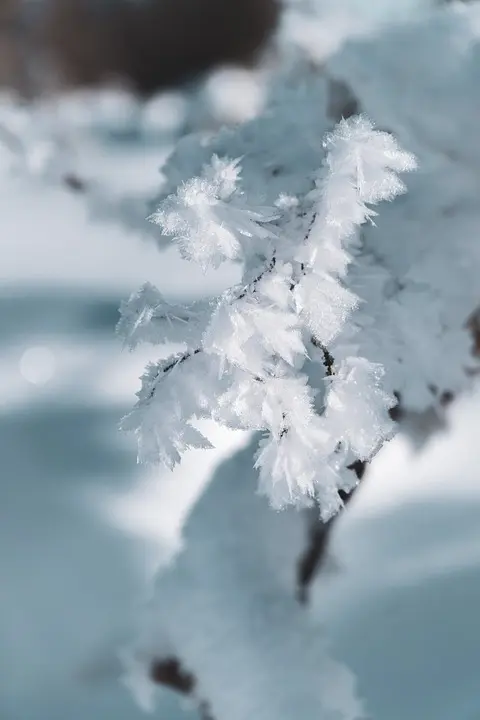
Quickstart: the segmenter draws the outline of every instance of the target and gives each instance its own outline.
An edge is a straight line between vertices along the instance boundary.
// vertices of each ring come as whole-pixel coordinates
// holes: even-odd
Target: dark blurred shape
[[[467,321],[467,327],[471,333],[473,342],[472,353],[476,358],[480,358],[480,308],[477,308],[470,316]]]
[[[183,668],[180,662],[175,658],[166,658],[161,660],[157,660],[152,663],[150,670],[150,675],[153,682],[160,685],[167,687],[183,695],[193,696],[196,689],[196,680],[194,676]],[[198,701],[198,709],[201,720],[213,720],[208,704],[202,701]]]
[[[151,669],[151,679],[157,684],[164,685],[183,694],[188,694],[192,693],[195,685],[195,678],[189,673],[184,670],[177,659],[173,658],[168,658],[161,660],[157,660],[152,663]]]
[[[23,63],[21,42],[19,41],[20,27],[19,8],[20,4],[20,0],[0,0],[0,86],[11,86],[18,87],[23,84],[21,75],[23,71]]]
[[[41,22],[34,33],[39,47],[44,49],[50,65],[62,83],[71,86],[91,86],[114,81],[124,83],[143,95],[187,81],[219,65],[232,64],[253,65],[277,24],[279,9],[277,0],[44,0]]]

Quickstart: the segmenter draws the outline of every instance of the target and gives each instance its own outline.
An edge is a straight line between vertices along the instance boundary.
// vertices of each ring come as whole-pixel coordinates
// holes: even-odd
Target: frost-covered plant
[[[329,661],[315,600],[306,613],[303,603],[316,597],[315,574],[323,563],[331,519],[358,482],[365,465],[394,431],[393,406],[399,397],[402,414],[442,413],[442,402],[466,388],[475,361],[466,321],[478,305],[479,149],[478,140],[480,3],[454,4],[441,10],[423,11],[409,23],[389,25],[394,9],[373,31],[374,17],[382,4],[311,2],[295,2],[295,28],[286,16],[280,66],[271,73],[266,108],[256,119],[217,131],[200,120],[196,98],[180,96],[158,98],[145,106],[127,94],[109,93],[61,101],[56,108],[0,106],[0,142],[8,151],[4,157],[16,170],[78,191],[79,198],[95,215],[154,240],[161,250],[169,247],[202,269],[234,266],[240,281],[216,296],[184,304],[170,302],[149,282],[122,305],[119,331],[129,349],[146,342],[159,347],[160,359],[146,368],[136,405],[121,424],[137,436],[140,462],[174,468],[188,448],[210,448],[203,417],[252,432],[252,444],[220,466],[208,488],[192,473],[201,497],[187,500],[184,552],[157,572],[140,632],[123,659],[129,685],[145,708],[152,706],[152,680],[189,695],[208,719],[251,720],[286,718],[352,720],[366,716],[352,698],[354,688],[347,673]],[[120,138],[168,141],[162,149],[162,186],[120,196],[87,175],[72,148],[83,154],[85,136],[115,147]],[[179,535],[170,546],[170,527],[159,527],[169,560],[181,545]],[[275,508],[307,506],[308,511],[275,513],[252,489],[258,485],[259,470],[259,488]],[[414,157],[400,146],[414,153],[421,171],[410,176],[407,195],[399,174],[414,168]],[[173,511],[168,491],[157,524]],[[365,114],[343,121],[333,130],[333,120],[359,111]],[[377,216],[374,205],[397,198]],[[367,116],[388,132],[376,131]],[[363,17],[358,24],[354,5]]]
[[[377,215],[371,206],[406,191],[398,174],[415,168],[414,156],[401,150],[391,135],[374,129],[369,119],[359,116],[341,122],[323,143],[326,153],[323,165],[316,175],[313,189],[303,198],[279,197],[274,205],[258,205],[241,183],[241,159],[213,157],[199,176],[180,184],[176,191],[163,200],[151,219],[176,244],[186,259],[199,263],[203,269],[233,260],[243,263],[243,280],[214,299],[182,307],[172,306],[148,283],[122,305],[118,331],[131,349],[141,341],[156,343],[185,343],[182,351],[147,367],[135,407],[124,419],[121,426],[137,435],[140,461],[174,466],[188,447],[207,448],[211,444],[194,425],[199,418],[209,417],[228,426],[262,433],[256,458],[261,490],[276,508],[318,503],[323,520],[329,519],[342,506],[341,491],[349,492],[358,481],[351,465],[370,459],[393,432],[389,411],[397,400],[382,387],[383,367],[358,354],[350,338],[354,329],[354,312],[363,301],[349,285],[348,269],[359,249],[359,228]],[[321,366],[321,379],[311,368]]]

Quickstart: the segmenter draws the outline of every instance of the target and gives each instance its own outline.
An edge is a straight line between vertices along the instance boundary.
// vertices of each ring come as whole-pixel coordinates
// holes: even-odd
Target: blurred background
[[[302,18],[315,2],[261,0],[0,0],[0,134],[1,138],[0,255],[0,717],[5,720],[132,720],[144,716],[120,681],[114,653],[134,619],[151,572],[178,543],[185,515],[214,470],[244,439],[236,433],[218,432],[218,451],[187,458],[181,469],[163,479],[136,466],[135,443],[117,432],[118,421],[131,406],[146,361],[157,356],[149,348],[127,354],[114,334],[120,302],[148,279],[171,300],[187,300],[215,292],[236,270],[204,274],[169,250],[160,255],[152,242],[138,238],[138,222],[120,227],[108,217],[132,202],[130,217],[141,214],[163,183],[161,168],[178,138],[192,130],[206,132],[253,117],[266,103],[269,77],[286,53],[310,50],[312,67],[319,72],[348,36],[430,12],[441,0],[373,0],[320,3],[326,12],[335,4],[332,22],[314,26]],[[348,572],[342,581],[331,582],[313,598],[343,660],[355,671],[374,720],[480,719],[478,604],[480,600],[480,452],[475,433],[480,417],[478,395],[461,402],[454,415],[454,431],[441,431],[420,459],[404,437],[392,442],[376,463],[360,500],[339,524],[334,546]],[[181,695],[164,691],[154,716],[171,720],[198,716]],[[103,204],[96,208],[84,201],[94,184],[101,184]],[[451,78],[436,75],[434,91],[449,94]],[[479,100],[472,96],[472,123],[478,122]],[[471,171],[478,180],[479,164]]]

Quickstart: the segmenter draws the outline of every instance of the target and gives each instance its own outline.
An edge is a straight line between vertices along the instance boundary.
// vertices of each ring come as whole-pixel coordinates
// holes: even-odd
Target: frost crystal
[[[326,520],[342,506],[339,490],[349,491],[354,484],[349,464],[355,460],[368,460],[393,432],[388,412],[397,400],[382,387],[383,371],[379,365],[347,351],[346,339],[356,333],[351,317],[363,300],[348,285],[349,269],[358,249],[358,228],[376,215],[369,205],[394,198],[406,188],[396,173],[414,169],[414,158],[400,149],[390,135],[375,130],[365,117],[343,120],[324,142],[326,156],[306,205],[279,200],[275,207],[252,206],[240,183],[240,161],[213,157],[199,176],[181,183],[175,192],[167,196],[151,219],[178,244],[184,257],[206,268],[230,260],[242,260],[245,270],[244,281],[209,303],[181,308],[168,305],[157,290],[148,284],[123,305],[119,331],[131,348],[141,340],[158,343],[183,339],[189,349],[174,359],[151,367],[144,377],[136,408],[124,419],[123,427],[137,433],[141,461],[162,462],[172,468],[187,447],[205,447],[209,443],[191,424],[197,417],[209,416],[225,425],[259,431],[262,435],[256,460],[262,491],[276,508],[317,502],[322,516]],[[303,368],[310,352],[311,361],[321,364],[319,384],[313,386]],[[304,232],[298,231],[298,213],[305,215]]]
[[[240,172],[239,160],[227,161],[214,156],[210,164],[205,167],[202,177],[193,178],[180,186],[175,194],[168,197],[151,217],[152,221],[160,226],[164,234],[173,238],[185,258],[196,262],[204,269],[210,266],[217,267],[226,260],[245,259],[245,239],[254,238],[263,242],[276,236],[268,224],[279,216],[278,210],[274,208],[250,208],[244,205],[238,186]]]

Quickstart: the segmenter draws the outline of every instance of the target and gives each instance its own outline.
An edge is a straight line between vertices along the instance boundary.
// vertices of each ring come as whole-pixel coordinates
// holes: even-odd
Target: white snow
[[[332,548],[339,570],[318,576],[309,613],[300,612],[292,596],[295,564],[306,537],[296,511],[277,514],[254,492],[256,479],[248,434],[204,427],[219,446],[215,451],[190,451],[171,475],[138,469],[133,444],[115,431],[118,421],[131,405],[145,361],[157,357],[151,350],[126,354],[113,334],[118,304],[148,279],[169,298],[189,300],[231,285],[236,268],[204,274],[171,249],[160,256],[153,244],[115,226],[92,223],[80,197],[33,180],[1,178],[0,201],[0,718],[7,720],[138,720],[144,716],[121,681],[120,649],[127,646],[139,621],[151,644],[165,642],[202,671],[200,692],[210,699],[220,720],[355,718],[361,705],[372,720],[473,720],[480,715],[478,605],[480,597],[480,497],[479,392],[469,392],[450,413],[451,429],[440,433],[419,453],[401,436],[386,446],[376,458],[365,486],[338,524]],[[368,113],[418,156],[422,169],[409,184],[409,195],[380,215],[378,229],[389,242],[380,248],[372,231],[368,240],[389,267],[417,257],[410,279],[436,282],[435,296],[449,292],[442,323],[453,328],[478,288],[478,183],[480,160],[478,137],[478,7],[452,7],[426,24],[398,26],[378,39],[358,38],[330,61],[331,72],[350,81]],[[157,168],[170,149],[158,133],[155,146],[86,144],[80,168],[108,183],[112,192],[156,192]],[[315,117],[297,117],[293,101],[290,115],[277,136],[265,136],[265,153],[280,143],[279,156],[288,167],[296,146],[288,141],[297,120],[304,138],[302,163],[315,161]],[[197,717],[195,712],[171,692],[157,691],[154,717],[175,720]],[[429,4],[386,2],[369,3],[368,19],[392,22],[394,14]],[[306,177],[283,177],[267,186],[267,194],[305,191]],[[409,343],[422,348],[412,312],[402,326]],[[437,355],[439,377],[450,377],[441,361],[452,348],[453,330]],[[168,127],[182,121],[182,100],[174,97]],[[358,0],[336,6],[353,15],[366,7]],[[318,88],[318,132],[323,131],[323,88]],[[417,350],[423,373],[430,369],[423,350]],[[155,107],[150,108],[149,131],[155,135]],[[152,595],[152,575],[163,565]],[[427,312],[433,295],[427,295],[422,306]]]

